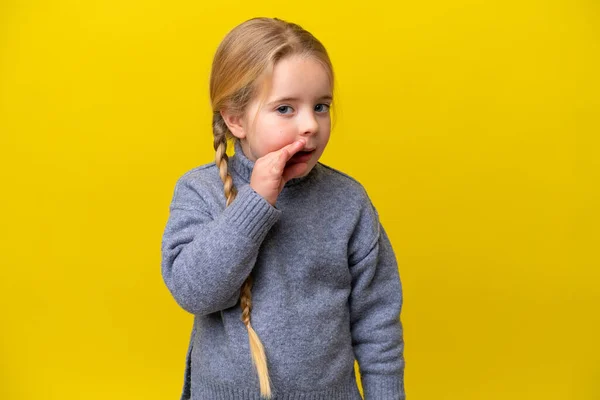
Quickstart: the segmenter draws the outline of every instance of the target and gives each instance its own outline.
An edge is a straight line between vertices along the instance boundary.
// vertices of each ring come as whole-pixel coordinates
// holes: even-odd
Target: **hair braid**
[[[240,291],[240,306],[242,310],[241,320],[247,328],[249,336],[249,340],[252,359],[258,373],[261,395],[267,399],[271,397],[271,391],[265,351],[263,346],[258,336],[250,324],[250,315],[252,307],[252,295],[251,291],[253,279],[250,274],[243,284]],[[227,200],[226,207],[230,205],[237,195],[237,190],[233,184],[232,178],[228,171],[228,157],[226,153],[228,136],[231,135],[220,113],[215,111],[213,118],[214,148],[216,152],[215,159],[216,164],[219,169],[219,174],[224,186],[224,193]]]
[[[219,169],[219,175],[224,184],[224,193],[227,200],[226,206],[230,205],[237,195],[237,191],[233,184],[233,180],[228,172],[228,157],[226,153],[228,135],[229,131],[221,115],[218,112],[213,115],[214,148],[216,152],[215,159],[216,164]]]

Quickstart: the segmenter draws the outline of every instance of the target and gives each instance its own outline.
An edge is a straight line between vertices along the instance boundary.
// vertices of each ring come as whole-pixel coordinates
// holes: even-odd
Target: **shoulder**
[[[213,203],[218,200],[219,196],[223,196],[223,186],[215,163],[213,162],[197,166],[186,171],[176,179],[171,207],[196,208],[205,208],[207,203]]]
[[[330,191],[330,196],[333,196],[338,201],[355,203],[356,206],[364,207],[366,205],[372,205],[371,201],[365,188],[362,183],[355,178],[340,170],[319,162],[318,164],[321,168],[321,178],[320,180],[325,187],[325,190]]]
[[[194,184],[199,184],[213,182],[215,175],[218,176],[217,168],[215,162],[212,162],[201,165],[195,167],[191,169],[186,171],[178,178],[177,183]]]
[[[322,167],[323,174],[327,176],[331,179],[337,180],[344,184],[357,188],[362,188],[362,184],[359,181],[348,174],[338,169],[332,167],[321,162],[317,163]]]
[[[379,215],[363,184],[355,178],[344,172],[321,163],[319,163],[322,167],[323,182],[325,182],[321,190],[329,191],[330,195],[334,200],[335,208],[339,210],[343,210],[344,220],[350,222],[352,226],[352,233],[349,243],[349,256],[351,260],[359,259],[372,249],[377,242],[380,234],[380,226]]]

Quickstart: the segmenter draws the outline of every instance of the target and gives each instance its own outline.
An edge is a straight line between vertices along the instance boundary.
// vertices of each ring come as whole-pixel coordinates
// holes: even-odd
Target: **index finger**
[[[306,142],[300,139],[286,146],[279,150],[279,153],[278,160],[285,162],[289,161],[289,160],[292,156],[303,148],[306,143]]]

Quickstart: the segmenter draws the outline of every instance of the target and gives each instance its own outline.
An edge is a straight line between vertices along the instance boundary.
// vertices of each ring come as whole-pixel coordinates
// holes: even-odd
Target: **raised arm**
[[[181,307],[192,314],[203,315],[234,306],[239,298],[240,288],[255,264],[259,248],[268,231],[280,217],[281,211],[271,205],[248,185],[241,186],[235,199],[230,205],[215,216],[209,212],[207,202],[200,193],[201,191],[188,175],[184,175],[176,184],[169,217],[163,235],[161,249],[162,255],[161,270],[163,279],[174,298]]]

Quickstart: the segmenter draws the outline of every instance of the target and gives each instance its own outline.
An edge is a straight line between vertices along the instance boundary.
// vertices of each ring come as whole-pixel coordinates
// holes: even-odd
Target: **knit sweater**
[[[240,288],[250,273],[253,277],[251,322],[265,349],[274,400],[361,400],[354,371],[354,360],[358,361],[365,400],[405,400],[404,379],[404,341],[400,315],[403,297],[397,262],[388,237],[379,220],[378,214],[362,185],[351,177],[319,162],[306,176],[292,179],[285,184],[274,207],[249,186],[254,163],[245,156],[238,142],[235,153],[229,160],[229,170],[239,194],[227,208],[222,183],[215,162],[196,167],[182,175],[176,183],[161,247],[162,255],[161,269],[163,280],[177,303],[195,317],[187,353],[181,399],[204,400],[226,399],[237,400],[260,400],[258,377],[251,359],[247,329],[241,321]]]

